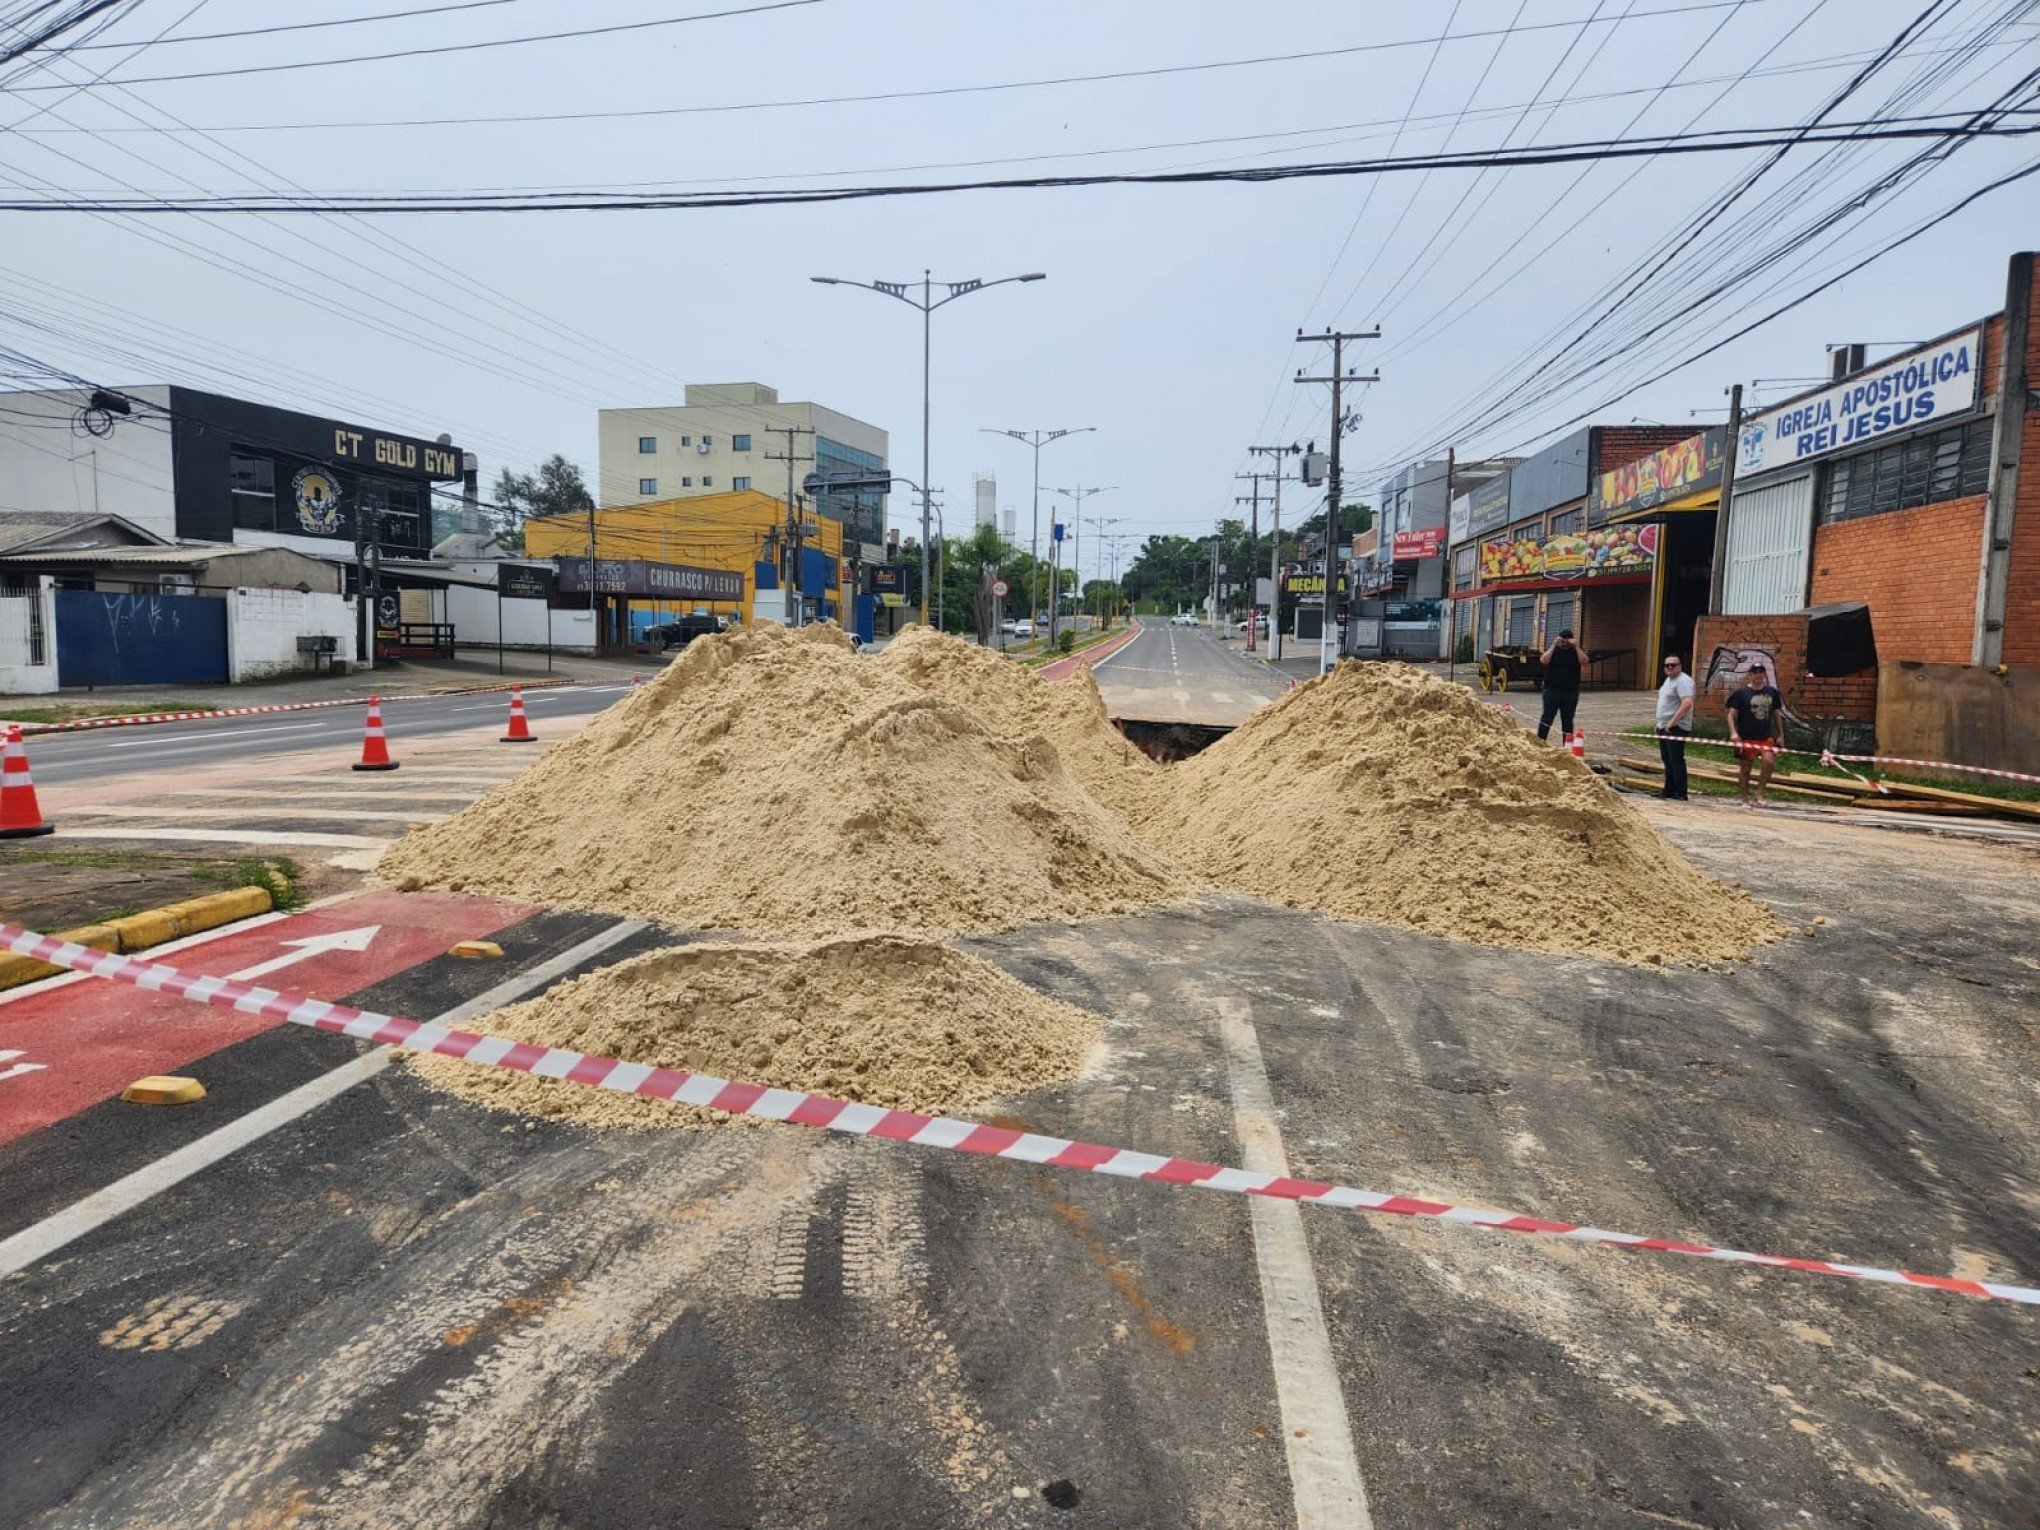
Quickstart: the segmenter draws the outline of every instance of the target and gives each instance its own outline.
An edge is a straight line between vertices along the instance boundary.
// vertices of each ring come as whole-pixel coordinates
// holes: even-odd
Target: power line
[[[1727,130],[1620,140],[1587,140],[1546,147],[1309,163],[1245,169],[1106,174],[750,192],[612,196],[576,192],[479,196],[458,192],[423,195],[319,195],[303,198],[243,193],[176,197],[144,193],[137,197],[87,196],[0,200],[0,212],[108,212],[130,214],[324,214],[341,211],[384,214],[682,210],[761,206],[789,206],[978,191],[1062,189],[1114,185],[1248,184],[1449,169],[1513,168],[1654,156],[1727,153],[1806,145],[1920,139],[1940,141],[2029,136],[2040,128],[2024,122],[2007,126],[1914,126],[1869,121],[1849,131],[1809,131],[1806,127]]]
[[[1161,77],[1254,67],[1429,46],[1441,39],[1424,37],[1196,63],[972,85],[755,102],[672,107],[638,112],[599,112],[485,117],[397,120],[375,125],[408,127],[519,121],[541,122],[642,115],[674,116],[756,111],[947,97]],[[1696,0],[1692,3],[1638,13],[1636,19],[1710,11],[1734,5],[1738,0]],[[115,83],[132,84],[215,77],[211,74],[129,78]],[[1529,24],[1519,29],[1526,32],[1579,26],[1577,19]],[[1454,34],[1452,41],[1463,41],[1497,35],[1493,29]],[[312,67],[316,64],[354,62],[358,60],[324,60],[298,64],[266,66],[262,69]],[[298,127],[348,127],[354,123],[294,124]],[[809,4],[818,0],[784,0],[788,3]],[[566,36],[593,35],[585,32],[560,34]],[[713,14],[748,14],[740,11]],[[680,21],[708,18],[684,17]]]
[[[185,73],[125,77],[105,82],[114,85],[150,84],[246,76],[444,55],[645,30],[689,23],[751,15],[819,4],[823,0],[768,0],[745,7],[521,37],[406,49],[382,53],[306,60]],[[71,87],[45,85],[18,87],[19,93],[65,89]]]
[[[525,3],[525,0],[461,0],[457,3],[368,15],[295,23],[285,23],[261,27],[154,39],[153,46],[209,42],[358,25],[491,8],[508,4]],[[78,52],[135,46],[129,41],[111,41],[76,45],[67,51]]]

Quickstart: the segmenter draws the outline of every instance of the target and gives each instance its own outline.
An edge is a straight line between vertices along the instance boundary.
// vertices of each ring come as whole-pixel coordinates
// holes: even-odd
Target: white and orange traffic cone
[[[642,687],[642,675],[634,674],[631,679],[630,690],[634,692]]]
[[[512,686],[508,732],[500,738],[500,742],[533,742],[537,741],[529,726],[520,686]]]
[[[1583,731],[1574,731],[1566,736],[1566,748],[1573,758],[1584,762],[1586,756]]]
[[[371,697],[368,705],[362,759],[351,767],[357,771],[385,771],[399,768],[398,763],[390,755],[379,707],[379,698]]]
[[[42,820],[19,724],[9,724],[4,746],[0,751],[0,838],[20,838],[51,834],[55,826]]]

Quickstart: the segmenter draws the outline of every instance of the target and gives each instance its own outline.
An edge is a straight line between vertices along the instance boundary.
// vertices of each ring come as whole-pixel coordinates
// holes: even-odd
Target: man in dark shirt
[[[1557,638],[1541,657],[1544,670],[1542,715],[1537,730],[1539,739],[1547,739],[1554,716],[1560,716],[1565,737],[1569,738],[1573,732],[1581,682],[1581,659],[1572,628],[1561,629]]]
[[[1762,761],[1753,804],[1761,809],[1765,804],[1764,792],[1773,774],[1781,729],[1782,695],[1775,685],[1750,683],[1765,677],[1752,676],[1730,694],[1725,712],[1729,736],[1738,758],[1738,788],[1743,806],[1751,806],[1750,779],[1753,765]]]

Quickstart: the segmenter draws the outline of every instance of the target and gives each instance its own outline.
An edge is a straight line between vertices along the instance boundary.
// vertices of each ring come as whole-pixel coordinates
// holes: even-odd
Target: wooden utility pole
[[[1273,456],[1274,460],[1273,477],[1273,524],[1269,565],[1270,592],[1269,615],[1272,659],[1279,661],[1281,657],[1279,566],[1280,562],[1281,528],[1280,514],[1284,456],[1300,454],[1301,446],[1293,444],[1249,447],[1250,454]]]
[[[1271,475],[1260,473],[1249,473],[1234,476],[1252,482],[1251,496],[1235,498],[1235,504],[1248,503],[1251,507],[1250,531],[1246,557],[1246,582],[1249,595],[1246,650],[1253,653],[1256,649],[1257,616],[1259,608],[1253,588],[1257,563],[1260,488],[1261,480]]]

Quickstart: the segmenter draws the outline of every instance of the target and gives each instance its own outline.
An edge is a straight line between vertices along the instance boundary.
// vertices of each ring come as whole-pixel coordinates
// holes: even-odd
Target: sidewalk
[[[61,712],[81,717],[110,712],[202,710],[357,698],[439,694],[509,683],[615,682],[654,673],[670,661],[671,654],[602,657],[554,653],[549,671],[544,653],[504,652],[499,673],[497,653],[476,651],[449,661],[406,661],[347,675],[309,675],[237,685],[129,686],[66,690],[35,696],[0,696],[0,722]]]

